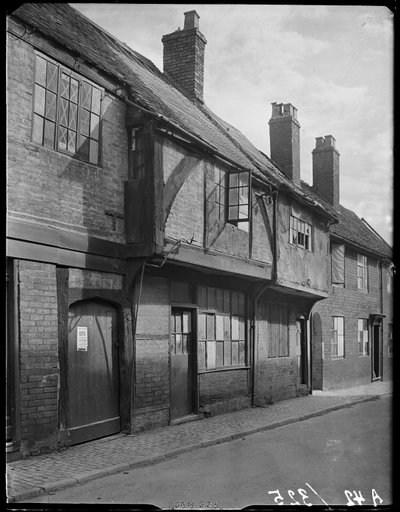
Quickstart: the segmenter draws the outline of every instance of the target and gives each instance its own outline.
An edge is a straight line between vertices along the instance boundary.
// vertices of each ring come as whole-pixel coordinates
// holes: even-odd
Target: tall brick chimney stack
[[[300,125],[297,119],[297,109],[289,103],[285,104],[272,103],[272,115],[269,121],[270,131],[270,144],[271,158],[283,171],[288,179],[292,180],[296,184],[300,186]]]
[[[335,138],[331,135],[316,138],[316,147],[312,150],[313,160],[313,188],[335,207],[339,205],[340,198],[339,195],[339,158],[340,154],[335,147]]]
[[[203,103],[204,75],[204,62],[205,46],[207,42],[204,36],[199,30],[199,16],[195,10],[185,12],[184,28],[163,36],[162,41],[164,46],[163,51],[163,67],[164,73],[174,80],[178,86],[185,90],[189,97]]]

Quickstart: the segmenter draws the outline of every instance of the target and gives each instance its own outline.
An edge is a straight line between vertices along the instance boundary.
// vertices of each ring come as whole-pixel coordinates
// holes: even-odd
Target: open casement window
[[[366,319],[358,319],[358,354],[361,355],[369,355],[369,341],[368,324],[368,320]]]
[[[289,234],[290,238],[290,243],[297,246],[312,252],[312,225],[292,215],[290,217],[290,230]]]
[[[331,342],[331,353],[332,357],[344,357],[344,317],[332,317],[332,321]]]
[[[246,171],[244,172],[231,172],[228,176],[228,222],[232,223],[243,230],[248,231],[250,216],[250,172]]]
[[[227,367],[245,366],[247,357],[246,336],[245,294],[241,292],[210,287],[199,286],[198,291],[198,371],[205,371]]]
[[[102,89],[96,86],[77,74],[39,55],[36,55],[34,94],[34,105],[32,135],[32,141],[46,147],[70,154],[85,161],[96,165],[100,163],[100,141]]]
[[[366,256],[359,254],[357,254],[357,285],[358,289],[363,290],[368,290],[368,267],[367,265],[368,261]]]
[[[345,247],[343,244],[339,244],[331,243],[331,275],[332,283],[338,285],[344,285],[345,281]]]
[[[142,128],[138,129],[132,129],[131,134],[131,164],[132,168],[131,171],[132,178],[138,179],[144,177],[144,155],[143,136],[143,132]]]
[[[215,201],[216,217],[218,221],[225,222],[226,208],[226,171],[223,170],[215,166],[214,171],[215,195]]]

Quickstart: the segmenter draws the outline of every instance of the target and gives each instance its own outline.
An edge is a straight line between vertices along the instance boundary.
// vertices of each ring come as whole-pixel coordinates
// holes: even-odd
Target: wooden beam
[[[14,258],[45,262],[79,268],[89,269],[122,274],[126,274],[126,264],[123,260],[75,251],[28,242],[19,240],[7,239],[6,248],[6,255]]]

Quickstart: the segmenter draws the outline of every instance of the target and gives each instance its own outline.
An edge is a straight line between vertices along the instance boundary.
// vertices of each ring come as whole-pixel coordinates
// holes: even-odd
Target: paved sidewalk
[[[7,464],[7,490],[8,502],[32,499],[39,495],[72,486],[76,486],[100,477],[163,461],[178,454],[227,441],[264,430],[270,429],[323,414],[392,393],[391,382],[378,382],[337,391],[319,391],[307,396],[283,401],[263,407],[251,408],[187,423],[165,427],[139,434],[131,435],[121,434],[75,446],[59,452],[32,457]]]

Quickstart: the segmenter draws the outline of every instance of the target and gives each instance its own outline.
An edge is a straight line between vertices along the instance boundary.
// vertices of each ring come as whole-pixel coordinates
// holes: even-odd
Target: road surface
[[[214,509],[241,508],[251,505],[295,504],[330,505],[386,505],[391,503],[391,398],[386,397],[329,413],[324,415],[222,444],[196,450],[158,464],[106,477],[78,486],[28,500],[35,503],[152,504],[163,509],[173,508]]]

